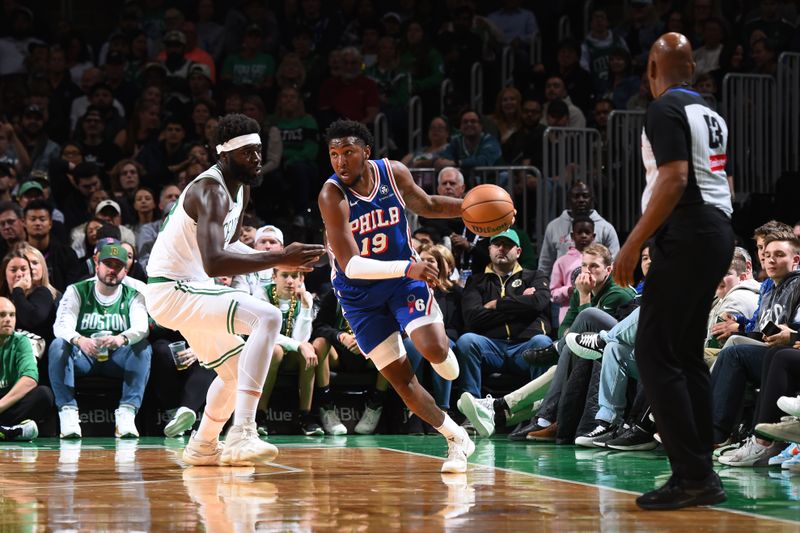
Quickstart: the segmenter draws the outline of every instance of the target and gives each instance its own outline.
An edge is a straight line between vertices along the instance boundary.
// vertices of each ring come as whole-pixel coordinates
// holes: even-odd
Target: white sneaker
[[[745,443],[745,444],[731,453],[719,456],[718,461],[722,464],[730,466],[752,466],[762,458],[767,459],[771,446],[764,446],[758,443],[755,436],[751,436]]]
[[[448,453],[447,458],[443,464],[441,470],[442,473],[462,473],[467,471],[467,458],[472,455],[475,450],[475,446],[466,431],[461,428],[461,434],[447,438],[448,446]]]
[[[456,357],[452,350],[448,350],[448,354],[445,360],[440,363],[431,363],[432,368],[442,377],[447,380],[452,381],[458,378],[460,371],[458,362]]]
[[[38,427],[35,421],[27,419],[13,426],[0,426],[0,441],[30,441],[34,439],[38,436]]]
[[[60,432],[60,437],[65,439],[72,438],[81,438],[82,436],[80,424],[79,412],[77,408],[70,406],[64,406],[59,410]]]
[[[372,408],[366,405],[364,412],[354,430],[358,434],[365,435],[369,435],[373,434],[380,420],[383,406],[377,406],[376,408]]]
[[[195,430],[191,435],[189,441],[183,451],[182,456],[183,462],[189,465],[196,466],[217,466],[221,464],[221,458],[223,446],[218,440],[211,442],[203,441],[198,438]]]
[[[797,397],[781,396],[777,401],[777,406],[783,411],[791,416],[800,417],[800,395],[796,396]]]
[[[116,422],[115,427],[115,436],[118,438],[139,438],[139,433],[135,424],[135,410],[129,407],[120,407],[114,412]]]
[[[252,466],[257,462],[269,463],[278,456],[278,449],[273,445],[260,439],[254,422],[244,424],[234,425],[229,429],[225,439],[220,460],[221,464],[236,466]]]
[[[480,436],[490,436],[495,433],[494,412],[494,399],[490,394],[483,398],[476,398],[468,392],[464,392],[457,403],[457,408],[467,417]]]
[[[196,420],[196,414],[192,409],[182,406],[178,408],[173,417],[166,426],[164,430],[164,434],[166,437],[173,438],[181,435],[193,426]]]
[[[330,435],[342,435],[347,434],[347,428],[344,426],[336,413],[335,409],[325,410],[327,409],[319,408],[320,416],[322,425],[325,432]]]

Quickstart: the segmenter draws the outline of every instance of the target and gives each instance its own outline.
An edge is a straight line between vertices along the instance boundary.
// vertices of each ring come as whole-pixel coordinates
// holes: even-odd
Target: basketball
[[[486,237],[493,236],[503,232],[513,223],[515,212],[512,199],[505,189],[493,184],[481,184],[468,191],[463,200],[462,207],[462,218],[466,227],[475,234]]]

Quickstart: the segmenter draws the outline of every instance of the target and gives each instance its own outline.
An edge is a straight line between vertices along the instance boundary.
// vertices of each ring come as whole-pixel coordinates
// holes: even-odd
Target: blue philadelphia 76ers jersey
[[[375,179],[374,187],[369,196],[362,196],[345,185],[335,173],[326,180],[337,186],[343,193],[349,205],[350,214],[349,219],[351,231],[362,257],[383,261],[408,260],[415,256],[411,243],[410,231],[405,214],[405,204],[394,179],[388,159],[367,161],[374,171]],[[335,285],[364,286],[373,285],[377,281],[363,280],[351,280],[346,277],[338,262],[334,260],[334,268],[331,275]]]
[[[329,247],[329,252],[333,258],[332,283],[344,314],[353,331],[360,350],[367,356],[384,340],[402,330],[408,331],[416,326],[442,320],[432,292],[424,282],[407,278],[398,278],[378,280],[347,279]],[[418,259],[411,246],[410,232],[405,214],[405,205],[398,189],[388,159],[367,161],[375,172],[376,179],[373,189],[367,198],[354,192],[341,182],[335,173],[327,180],[341,189],[349,204],[350,214],[350,229],[362,257],[385,261]]]

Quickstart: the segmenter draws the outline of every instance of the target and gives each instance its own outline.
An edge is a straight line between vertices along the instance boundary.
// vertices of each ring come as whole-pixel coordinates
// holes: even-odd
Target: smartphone
[[[764,327],[761,331],[763,335],[767,336],[771,336],[780,333],[781,329],[772,321],[769,321]]]

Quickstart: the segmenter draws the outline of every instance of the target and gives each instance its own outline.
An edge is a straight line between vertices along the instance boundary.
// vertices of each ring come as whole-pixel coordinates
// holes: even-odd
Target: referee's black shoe
[[[706,479],[700,481],[680,480],[673,475],[665,485],[660,488],[642,495],[636,499],[636,504],[641,508],[647,510],[671,510],[694,506],[712,505],[724,502],[727,498],[720,479],[716,473],[712,472]]]

